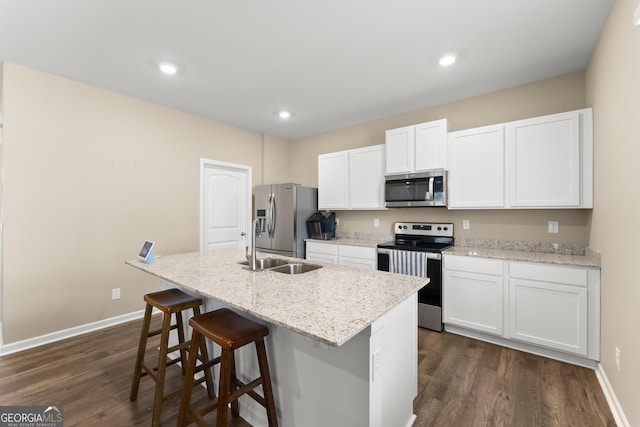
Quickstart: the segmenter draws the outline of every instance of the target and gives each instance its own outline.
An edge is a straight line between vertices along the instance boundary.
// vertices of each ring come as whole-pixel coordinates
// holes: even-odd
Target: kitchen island
[[[280,426],[410,426],[415,419],[412,402],[417,393],[417,290],[428,283],[428,279],[319,263],[321,268],[301,274],[286,274],[268,270],[253,272],[240,264],[245,258],[242,250],[226,249],[160,257],[150,265],[137,261],[126,261],[129,265],[161,278],[161,288],[175,287],[204,298],[206,311],[228,307],[249,318],[270,327],[267,348]],[[242,348],[237,358],[238,370],[243,380],[250,380],[259,375],[253,349]],[[264,409],[250,399],[241,398],[241,416],[254,426],[266,425]],[[299,263],[303,260],[277,256],[282,259]]]

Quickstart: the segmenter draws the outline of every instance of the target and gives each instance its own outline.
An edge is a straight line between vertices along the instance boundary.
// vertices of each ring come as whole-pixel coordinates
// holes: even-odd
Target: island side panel
[[[370,399],[369,364],[369,327],[340,347],[334,347],[306,337],[280,326],[264,322],[244,312],[238,311],[241,315],[267,326],[270,332],[266,340],[266,344],[279,423],[281,427],[307,426],[312,427],[340,426],[351,427],[368,427],[376,425],[369,422]],[[258,376],[258,368],[254,348],[247,346],[239,351],[236,358],[239,376],[243,381],[248,382]],[[267,426],[265,409],[248,397],[244,396],[240,398],[240,415],[253,426]],[[224,307],[225,305],[209,298],[206,302],[207,311]]]
[[[418,336],[417,323],[417,294],[414,294],[372,324],[371,347],[371,392],[378,396],[380,403],[371,405],[371,409],[378,412],[370,417],[372,421],[372,426],[395,426],[410,427],[416,419],[413,409],[413,402],[417,394],[417,340]]]
[[[232,308],[240,314],[268,327],[270,332],[266,343],[279,422],[282,427],[303,425],[311,427],[337,426],[358,427],[411,426],[415,418],[413,411],[413,400],[417,393],[417,296],[414,294],[340,347],[334,347],[306,337],[282,327],[256,318],[245,312]],[[254,346],[247,346],[239,351],[236,357],[239,377],[247,382],[259,376]],[[253,426],[267,426],[265,409],[244,395],[240,400],[241,416]],[[210,311],[227,306],[214,299],[205,298],[205,310]],[[162,288],[179,286],[163,279]],[[212,354],[219,355],[219,349],[211,348]],[[193,293],[188,289],[180,287],[183,291]]]

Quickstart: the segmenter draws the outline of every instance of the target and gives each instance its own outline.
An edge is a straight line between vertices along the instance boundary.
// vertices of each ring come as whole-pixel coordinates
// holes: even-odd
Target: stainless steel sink
[[[286,260],[275,258],[261,258],[263,259],[256,259],[257,271],[272,271],[285,274],[299,274],[315,270],[323,267],[319,265],[291,262]],[[244,261],[239,263],[240,264],[246,266],[245,268],[250,270],[250,261]]]
[[[256,260],[256,265],[258,270],[263,270],[288,264],[288,261],[286,260],[275,258],[264,258]],[[249,266],[251,262],[247,261],[243,261],[245,262],[240,262],[241,265]]]
[[[284,265],[269,269],[272,271],[287,274],[300,274],[318,269],[323,267],[319,265],[300,263],[289,263]]]

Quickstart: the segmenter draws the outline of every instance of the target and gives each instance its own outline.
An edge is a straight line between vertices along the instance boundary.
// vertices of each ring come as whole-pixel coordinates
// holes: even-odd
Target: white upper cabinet
[[[408,172],[414,170],[414,156],[415,152],[414,145],[415,133],[414,126],[408,126],[404,127],[385,131],[386,159],[386,173],[390,174]]]
[[[593,148],[591,131],[592,127],[592,116],[591,109],[586,109],[507,123],[505,129],[507,153],[509,201],[512,207],[529,208],[545,207],[570,208],[593,208],[593,200],[592,158]]]
[[[385,145],[377,145],[349,151],[349,159],[350,163],[349,172],[349,188],[350,202],[349,207],[352,209],[379,209],[384,208],[385,200],[384,174],[385,158]]]
[[[327,210],[336,209],[344,209],[348,208],[349,202],[349,187],[348,183],[349,171],[349,158],[348,151],[343,151],[324,154],[318,156],[318,208]]]
[[[364,209],[373,210],[384,209],[384,177],[385,155],[384,144],[356,149],[318,155],[318,209],[332,210],[351,209]]]
[[[420,124],[415,126],[415,171],[422,171],[447,168],[447,138],[448,134],[451,129],[450,123],[445,119]]]
[[[433,121],[389,130],[385,134],[386,158],[386,174],[408,173],[447,168],[447,134],[452,129],[447,119]]]
[[[504,126],[496,125],[449,133],[449,208],[501,208],[505,207],[504,198]]]
[[[505,208],[533,209],[588,208],[593,208],[593,156],[592,109],[579,110],[449,133],[449,209]]]

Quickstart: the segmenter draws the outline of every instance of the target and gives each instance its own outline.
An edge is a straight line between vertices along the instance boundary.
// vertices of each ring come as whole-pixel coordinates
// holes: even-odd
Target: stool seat
[[[160,426],[162,405],[168,399],[179,396],[182,392],[182,387],[170,393],[165,395],[164,388],[167,367],[181,362],[181,372],[184,377],[188,360],[187,353],[194,352],[193,356],[198,360],[208,360],[208,355],[205,343],[203,338],[198,339],[195,346],[190,347],[191,340],[186,340],[185,335],[183,317],[183,311],[192,310],[194,316],[200,314],[200,307],[203,303],[202,299],[185,293],[178,289],[173,288],[144,295],[146,305],[130,393],[130,401],[136,401],[141,377],[148,376],[155,381],[154,401],[151,426]],[[145,357],[148,339],[160,335],[159,353],[156,365],[151,367],[145,363]],[[204,376],[194,382],[192,377],[189,386],[206,382],[207,390],[210,399],[216,398],[213,386],[213,377],[209,369],[199,369],[198,372],[204,370]],[[150,331],[152,312],[154,308],[162,312],[162,325],[159,329]],[[169,335],[171,330],[176,330],[179,344],[169,347]],[[167,355],[178,350],[180,356],[170,360]],[[172,317],[175,317],[175,323],[171,324]]]
[[[144,301],[149,304],[165,313],[174,313],[200,306],[204,303],[201,298],[188,294],[176,288],[169,289],[144,295]]]
[[[203,415],[216,409],[216,427],[223,427],[227,426],[228,408],[230,403],[233,418],[239,416],[239,409],[238,398],[246,393],[267,410],[268,427],[277,427],[277,418],[264,340],[269,333],[268,327],[252,321],[228,309],[221,309],[193,317],[189,322],[193,330],[191,342],[191,348],[203,336],[221,347],[221,356],[202,363],[199,369],[220,363],[220,372],[218,398],[216,402],[197,412],[190,404],[191,388],[187,383],[192,379],[195,368],[196,360],[190,352],[185,382],[182,395],[178,420],[178,426],[185,426],[188,420],[193,421],[200,426],[206,426]],[[257,355],[260,377],[246,384],[239,380],[236,375],[234,351],[250,343],[254,343]],[[263,396],[258,395],[253,389],[262,384]]]
[[[269,332],[267,327],[247,319],[228,309],[220,309],[215,311],[204,314],[192,319],[189,323],[192,328],[198,331],[217,344],[230,350],[234,350],[264,337],[268,335]]]

